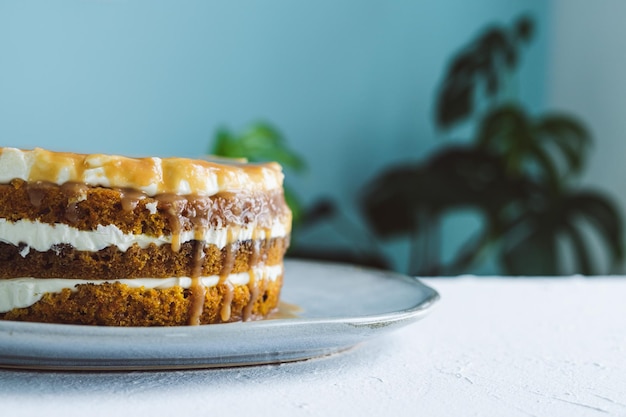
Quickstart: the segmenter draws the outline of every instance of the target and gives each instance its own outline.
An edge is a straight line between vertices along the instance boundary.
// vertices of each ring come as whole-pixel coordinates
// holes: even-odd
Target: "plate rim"
[[[284,360],[279,360],[271,354],[266,354],[267,358],[250,358],[239,363],[219,363],[219,358],[215,361],[192,356],[183,358],[154,358],[148,361],[153,364],[132,364],[140,361],[136,358],[108,358],[109,364],[105,364],[93,366],[95,358],[87,355],[77,358],[59,356],[54,359],[68,364],[47,366],[43,363],[37,364],[37,359],[50,360],[41,356],[21,356],[5,351],[10,342],[4,338],[0,338],[0,367],[38,369],[67,369],[72,370],[89,369],[98,370],[207,368],[225,366],[251,365],[282,362],[307,359],[348,349],[365,340],[388,331],[411,323],[424,317],[440,299],[439,293],[418,278],[396,272],[342,263],[285,258],[286,271],[289,264],[298,264],[302,266],[309,264],[326,268],[357,269],[366,274],[403,281],[418,287],[423,295],[414,305],[389,312],[354,316],[301,318],[282,318],[198,326],[152,327],[115,327],[9,321],[0,321],[0,334],[10,334],[13,338],[21,336],[26,339],[44,334],[50,338],[56,338],[56,346],[65,337],[78,337],[81,342],[91,339],[91,343],[101,340],[124,339],[133,334],[133,343],[143,346],[148,342],[161,338],[164,343],[170,346],[190,338],[198,339],[231,335],[242,332],[258,336],[263,333],[275,331],[279,333],[295,329],[332,329],[337,332],[341,330],[347,332],[343,336],[345,343],[336,343],[332,346],[315,346],[300,354],[292,349],[283,352]],[[172,363],[180,360],[188,364]],[[295,357],[289,359],[289,354]]]

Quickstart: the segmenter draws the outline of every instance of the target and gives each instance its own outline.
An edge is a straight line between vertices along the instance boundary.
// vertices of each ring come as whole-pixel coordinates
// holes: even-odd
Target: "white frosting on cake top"
[[[278,189],[282,187],[283,175],[280,165],[273,163],[251,164],[241,160],[233,159],[217,158],[213,161],[181,158],[132,158],[114,155],[96,154],[83,154],[54,152],[38,148],[31,150],[23,150],[15,148],[0,148],[0,183],[8,183],[15,178],[27,181],[47,181],[61,185],[68,182],[81,182],[91,186],[99,186],[115,188],[130,188],[139,190],[150,196],[168,193],[182,195],[213,195],[220,192],[239,191],[260,191]]]

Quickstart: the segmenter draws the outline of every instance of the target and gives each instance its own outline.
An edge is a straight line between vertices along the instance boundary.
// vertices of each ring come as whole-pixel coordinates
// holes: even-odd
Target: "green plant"
[[[510,28],[492,27],[453,58],[437,94],[435,123],[443,134],[460,124],[478,118],[474,136],[464,145],[450,145],[439,150],[425,161],[392,168],[375,178],[365,189],[362,201],[364,213],[376,234],[384,238],[396,235],[407,236],[412,244],[409,273],[423,275],[450,275],[467,272],[488,254],[496,255],[505,273],[515,275],[555,275],[563,272],[563,254],[559,247],[564,241],[572,249],[578,272],[590,275],[597,270],[590,256],[584,229],[586,223],[602,239],[613,264],[622,261],[624,254],[622,239],[623,226],[621,216],[610,199],[599,192],[578,187],[576,181],[583,170],[591,140],[590,134],[580,121],[569,115],[549,114],[533,118],[515,99],[512,88],[522,46],[531,39],[534,29],[533,21],[524,16]],[[483,226],[477,234],[469,238],[451,261],[442,263],[440,253],[442,220],[448,213],[467,208],[475,210],[483,220]]]

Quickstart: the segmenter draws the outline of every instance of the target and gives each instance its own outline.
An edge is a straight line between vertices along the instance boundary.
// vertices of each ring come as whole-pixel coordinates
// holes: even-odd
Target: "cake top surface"
[[[111,188],[136,189],[150,196],[161,194],[196,195],[212,195],[222,192],[247,191],[262,191],[281,188],[283,181],[282,168],[276,163],[247,163],[242,160],[221,158],[203,160],[172,157],[168,158],[149,157],[139,158],[101,154],[82,154],[50,151],[39,148],[28,150],[6,147],[0,149],[0,183],[7,183],[17,178],[28,182],[45,181],[60,185],[71,182],[80,182],[90,186],[99,186]]]

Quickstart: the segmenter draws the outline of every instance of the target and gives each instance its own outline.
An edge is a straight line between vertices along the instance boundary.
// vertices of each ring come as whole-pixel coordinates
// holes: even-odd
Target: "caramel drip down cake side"
[[[169,192],[150,194],[139,189],[106,187],[79,182],[30,181],[14,177],[0,188],[0,318],[10,320],[124,326],[194,325],[263,318],[277,307],[283,280],[283,258],[289,244],[291,214],[284,200],[282,187],[245,186],[243,191],[223,190],[211,195],[191,193],[185,194]]]

